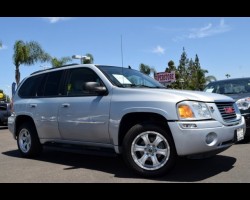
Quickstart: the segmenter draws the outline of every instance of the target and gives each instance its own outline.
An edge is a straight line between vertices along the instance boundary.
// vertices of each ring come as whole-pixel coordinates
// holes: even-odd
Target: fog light
[[[197,125],[195,124],[181,124],[182,128],[186,128],[184,129],[191,128],[197,128]]]
[[[210,132],[206,137],[206,143],[210,146],[214,145],[217,141],[217,134],[213,132]]]

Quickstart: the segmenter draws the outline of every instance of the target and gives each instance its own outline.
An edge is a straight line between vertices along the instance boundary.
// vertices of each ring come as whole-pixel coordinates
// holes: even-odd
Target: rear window
[[[32,98],[43,97],[58,96],[59,94],[59,89],[60,83],[62,78],[63,70],[59,70],[61,71],[57,71],[33,76],[29,78],[22,84],[20,89],[19,90],[18,95],[23,98]]]

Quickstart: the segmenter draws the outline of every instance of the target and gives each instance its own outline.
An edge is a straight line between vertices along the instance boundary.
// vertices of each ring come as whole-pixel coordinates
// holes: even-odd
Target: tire
[[[177,157],[175,146],[172,138],[170,134],[165,131],[164,129],[159,126],[152,124],[141,123],[134,126],[128,131],[124,138],[123,143],[123,157],[127,165],[138,174],[145,177],[155,177],[163,175],[169,171],[174,165],[176,161]]]
[[[22,156],[28,158],[32,158],[37,156],[41,153],[42,149],[42,146],[39,140],[35,126],[30,122],[26,122],[28,123],[23,123],[19,128],[17,134],[17,142],[18,148]]]

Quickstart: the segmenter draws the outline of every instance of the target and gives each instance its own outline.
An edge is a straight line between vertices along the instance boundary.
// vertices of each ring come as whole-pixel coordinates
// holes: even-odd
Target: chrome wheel
[[[20,148],[23,153],[25,153],[29,152],[29,151],[31,147],[31,136],[28,130],[26,129],[22,129],[19,134],[19,140],[18,138],[19,146]]]
[[[165,165],[169,158],[170,154],[170,146],[168,142],[165,137],[160,134],[160,133],[152,131],[147,131],[140,134],[134,139],[132,143],[131,150],[132,157],[135,163],[140,167],[147,170],[156,170],[160,168]]]

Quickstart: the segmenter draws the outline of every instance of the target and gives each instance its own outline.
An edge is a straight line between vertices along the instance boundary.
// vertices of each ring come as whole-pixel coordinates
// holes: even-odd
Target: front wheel
[[[36,129],[32,123],[24,123],[19,127],[17,137],[17,142],[18,148],[23,157],[29,157],[27,158],[34,157],[40,154],[42,150],[42,146],[39,140]]]
[[[143,124],[138,124],[132,127],[125,136],[123,143],[123,156],[125,161],[128,165],[132,169],[139,174],[146,177],[152,177],[159,176],[164,174],[172,168],[176,160],[176,152],[173,140],[171,136],[165,130],[158,126],[153,124],[147,124],[141,123]]]

